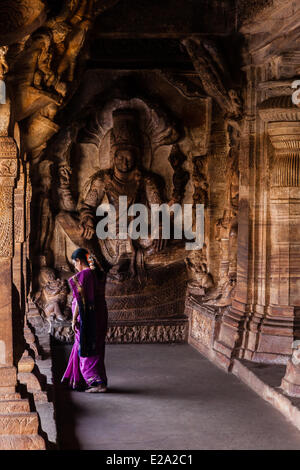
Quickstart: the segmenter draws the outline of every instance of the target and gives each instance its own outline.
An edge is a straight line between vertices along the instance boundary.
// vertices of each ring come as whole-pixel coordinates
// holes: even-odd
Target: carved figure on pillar
[[[242,110],[242,103],[236,89],[232,88],[232,81],[222,57],[215,43],[206,39],[185,38],[183,43],[187,50],[199,75],[204,89],[218,104],[223,114],[228,141],[229,149],[225,174],[226,181],[225,200],[223,216],[216,224],[216,239],[220,241],[220,267],[218,284],[216,288],[210,291],[204,299],[207,303],[219,306],[227,306],[231,304],[236,283],[237,247],[237,232],[238,228],[237,217],[239,194],[239,158]]]

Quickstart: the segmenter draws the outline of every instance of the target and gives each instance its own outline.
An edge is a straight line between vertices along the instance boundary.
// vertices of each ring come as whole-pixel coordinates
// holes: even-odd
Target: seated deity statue
[[[112,168],[98,171],[92,175],[88,183],[85,195],[81,197],[77,207],[78,219],[74,219],[71,213],[58,216],[60,222],[66,230],[70,229],[79,246],[83,246],[93,252],[97,259],[104,259],[110,267],[109,275],[117,280],[142,275],[144,267],[144,255],[157,253],[165,247],[166,241],[161,239],[141,238],[133,241],[128,234],[126,239],[118,239],[119,227],[119,196],[127,196],[127,210],[133,203],[141,203],[150,208],[150,204],[159,204],[163,202],[161,195],[162,182],[160,177],[145,169],[142,164],[142,146],[139,139],[139,131],[135,112],[131,109],[119,109],[113,112],[113,126],[111,136],[111,148],[113,155],[113,163]],[[115,207],[116,215],[116,238],[108,238],[104,240],[97,237],[96,232],[96,225],[97,221],[96,214],[97,207],[103,203],[108,203]],[[77,237],[79,228],[81,240]]]

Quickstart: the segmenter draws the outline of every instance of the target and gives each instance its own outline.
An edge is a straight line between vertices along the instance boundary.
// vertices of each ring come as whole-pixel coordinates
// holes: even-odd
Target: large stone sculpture
[[[162,204],[159,187],[154,174],[143,169],[141,162],[141,146],[139,139],[138,122],[135,115],[131,110],[121,109],[113,113],[113,121],[112,147],[114,155],[113,168],[107,171],[100,171],[92,176],[89,189],[84,199],[80,202],[79,211],[83,237],[89,241],[95,233],[95,218],[96,209],[105,199],[116,208],[117,228],[119,224],[119,196],[127,196],[127,205],[126,210],[134,203],[146,204],[149,208],[151,204]],[[163,244],[161,240],[147,239],[132,240],[128,235],[125,240],[119,240],[101,241],[101,246],[109,252],[116,268],[116,274],[119,278],[127,272],[126,259],[130,258],[130,266],[129,271],[131,275],[135,275],[135,268],[141,265],[144,251],[151,252],[159,250]]]
[[[120,341],[114,336],[119,334],[130,340],[125,331],[134,331],[134,341],[154,341],[155,337],[149,330],[151,325],[139,324],[141,320],[155,321],[153,332],[158,335],[161,330],[166,330],[166,337],[171,341],[181,341],[186,333],[186,321],[182,323],[186,282],[184,241],[176,240],[166,241],[160,237],[151,239],[150,224],[148,238],[133,239],[128,235],[123,238],[98,238],[96,231],[97,222],[96,209],[102,203],[111,203],[116,211],[116,237],[119,232],[119,196],[127,197],[126,211],[133,203],[143,203],[150,211],[150,205],[164,203],[164,182],[161,176],[145,166],[145,161],[150,162],[154,151],[165,143],[174,143],[168,158],[173,185],[169,191],[171,204],[175,202],[180,203],[183,199],[189,174],[183,167],[186,157],[175,143],[179,135],[166,120],[148,108],[148,104],[137,99],[128,102],[131,107],[116,100],[109,104],[103,118],[95,116],[80,133],[80,138],[98,144],[92,147],[96,153],[101,142],[108,136],[110,151],[111,167],[95,171],[88,179],[73,166],[73,156],[69,149],[76,148],[81,159],[85,159],[84,144],[73,146],[79,133],[68,128],[49,145],[45,157],[53,160],[42,160],[37,167],[44,187],[50,188],[46,192],[42,189],[38,204],[50,211],[47,224],[54,218],[55,231],[46,231],[50,237],[46,240],[41,229],[38,245],[41,249],[35,268],[36,276],[48,266],[54,266],[62,278],[70,277],[72,268],[69,261],[71,252],[78,246],[83,246],[93,253],[100,265],[107,273],[107,301],[109,309],[113,340]],[[44,300],[42,311],[55,313],[50,298]],[[63,339],[64,331],[60,334],[58,321],[53,321],[55,337]],[[76,189],[72,183],[83,177],[80,183],[81,191],[76,203]],[[174,324],[180,326],[178,336],[172,333]],[[153,145],[152,149],[145,149],[145,141],[149,146],[149,136]],[[47,185],[49,175],[57,184]],[[145,135],[144,127],[148,120],[149,134]],[[128,215],[128,223],[133,218]],[[158,307],[165,304],[164,309]],[[49,265],[51,258],[54,263]]]
[[[94,0],[85,0],[81,2],[65,2],[60,15],[49,20],[29,37],[21,41],[15,46],[16,52],[11,62],[10,81],[15,93],[14,108],[16,120],[22,122],[24,143],[24,150],[31,154],[32,158],[38,158],[46,147],[47,141],[59,130],[59,126],[55,121],[56,115],[59,109],[66,101],[68,92],[70,94],[78,55],[83,46],[86,34],[92,23]]]
[[[126,211],[133,203],[144,203],[149,209],[151,204],[156,204],[160,205],[163,201],[163,179],[158,175],[145,168],[144,146],[139,125],[138,111],[134,109],[122,108],[113,111],[113,126],[110,131],[110,150],[112,158],[112,168],[97,171],[86,181],[85,189],[81,195],[77,209],[77,214],[74,213],[76,206],[70,187],[70,175],[71,169],[66,161],[59,164],[58,173],[59,185],[58,189],[60,213],[57,220],[62,229],[75,244],[85,246],[93,251],[100,264],[104,257],[104,263],[110,267],[109,275],[120,280],[125,276],[142,275],[145,257],[153,256],[166,246],[166,241],[161,239],[151,239],[149,226],[149,237],[132,240],[128,235],[126,239],[118,239],[119,203],[119,196],[127,196],[127,202]],[[116,208],[117,233],[117,239],[98,239],[96,235],[96,209],[102,202],[110,203]],[[186,157],[174,147],[170,155],[170,160],[174,169],[173,186],[173,197],[169,204],[180,201],[184,194],[184,187],[187,182],[188,172],[178,170]],[[99,125],[99,129],[88,130],[87,134],[95,140],[94,133],[100,133],[103,125]],[[163,132],[167,134],[164,127]]]
[[[192,60],[201,80],[203,87],[208,95],[212,97],[219,106],[223,115],[228,142],[227,166],[225,171],[226,185],[223,215],[216,224],[216,239],[220,244],[220,263],[218,285],[204,299],[207,304],[225,307],[231,305],[236,283],[237,235],[237,216],[239,197],[239,159],[242,109],[242,104],[237,92],[232,86],[232,81],[223,59],[214,42],[204,39],[186,38],[183,42]],[[206,187],[202,191],[205,200]],[[202,176],[201,180],[206,181]]]
[[[216,225],[216,240],[218,240],[220,245],[220,261],[219,282],[215,293],[212,297],[210,293],[208,304],[225,307],[231,305],[232,299],[234,295],[237,275],[237,237],[238,225],[237,220],[239,197],[239,171],[238,167],[239,159],[239,153],[240,125],[235,121],[229,120],[227,123],[227,129],[229,141],[229,151],[227,156],[226,181],[225,203],[224,206],[223,217],[219,219]]]
[[[214,285],[213,277],[209,271],[207,256],[207,248],[205,244],[201,250],[193,250],[188,255],[186,260],[190,279],[188,285],[189,289],[189,293],[197,295],[203,295],[212,289]],[[193,205],[199,204],[203,204],[205,208],[207,208],[208,200],[207,166],[207,155],[202,156],[197,156],[193,158],[193,167],[192,178],[194,190],[193,197]]]

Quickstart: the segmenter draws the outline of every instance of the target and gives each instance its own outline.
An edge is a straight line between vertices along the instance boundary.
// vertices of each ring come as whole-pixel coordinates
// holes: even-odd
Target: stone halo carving
[[[106,104],[101,110],[95,111],[92,120],[91,126],[87,126],[84,130],[84,137],[81,143],[93,143],[99,147],[104,139],[111,134],[113,124],[112,115],[114,110],[123,108],[132,109],[138,113],[139,119],[138,125],[142,137],[143,151],[143,166],[147,169],[151,168],[155,152],[160,147],[164,145],[170,145],[178,141],[179,133],[164,111],[157,106],[152,105],[142,98],[137,97],[129,99],[113,99]],[[113,162],[113,153],[111,148],[110,155],[110,161],[111,167]]]

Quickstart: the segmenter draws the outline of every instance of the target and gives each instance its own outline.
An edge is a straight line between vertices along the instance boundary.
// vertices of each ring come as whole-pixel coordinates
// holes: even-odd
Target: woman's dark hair
[[[86,249],[82,248],[78,248],[72,253],[71,258],[73,260],[79,259],[81,261],[88,267],[91,267],[88,260],[88,257],[91,256],[89,252]],[[99,280],[103,280],[105,278],[105,274],[100,268],[94,257],[93,258],[93,264],[92,268]]]
[[[88,252],[86,249],[82,248],[78,248],[73,252],[71,256],[72,260],[74,260],[78,259],[88,266],[89,266],[87,258]]]

